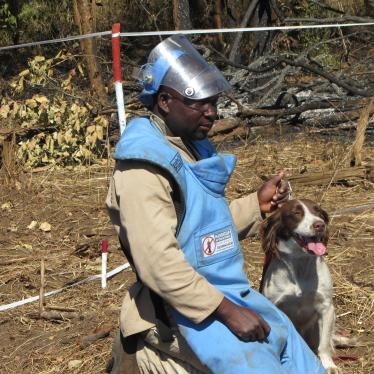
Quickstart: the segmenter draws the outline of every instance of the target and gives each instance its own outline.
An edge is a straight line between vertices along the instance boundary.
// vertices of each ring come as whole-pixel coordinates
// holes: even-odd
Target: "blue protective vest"
[[[179,153],[174,149],[156,126],[147,117],[133,119],[128,125],[116,147],[114,158],[118,160],[135,159],[156,164],[170,173],[180,188],[185,210],[177,235],[178,242],[191,266],[235,303],[252,309],[262,316],[271,326],[271,332],[267,342],[242,342],[222,323],[210,317],[199,324],[195,324],[174,309],[173,314],[180,331],[201,361],[214,373],[259,373],[263,374],[294,373],[325,373],[318,360],[296,332],[288,318],[269,301],[251,287],[243,268],[244,262],[240,248],[236,229],[227,203],[224,197],[224,190],[236,163],[236,156],[217,153],[208,140],[195,141],[194,144],[202,159],[193,163],[185,162]]]

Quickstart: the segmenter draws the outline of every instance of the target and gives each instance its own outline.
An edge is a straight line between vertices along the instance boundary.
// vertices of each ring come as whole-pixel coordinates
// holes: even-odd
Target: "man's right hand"
[[[262,318],[261,316],[247,308],[237,305],[226,298],[224,298],[216,310],[213,315],[224,324],[240,339],[245,342],[258,341],[263,341],[270,333],[271,328]]]

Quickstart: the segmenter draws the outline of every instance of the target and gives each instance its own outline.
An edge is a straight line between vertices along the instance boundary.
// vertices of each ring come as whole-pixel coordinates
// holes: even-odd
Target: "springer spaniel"
[[[326,247],[328,239],[328,232],[327,228],[329,220],[327,213],[311,200],[301,199],[303,200],[290,200],[280,208],[266,220],[262,228],[262,246],[266,256],[260,291],[286,314],[312,350],[317,354],[328,373],[340,373],[332,358],[335,318],[335,313],[332,300],[333,288],[330,272],[322,256],[326,253]]]

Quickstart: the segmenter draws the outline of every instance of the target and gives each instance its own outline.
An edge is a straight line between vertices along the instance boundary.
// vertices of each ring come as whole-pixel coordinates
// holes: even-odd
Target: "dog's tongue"
[[[316,254],[314,255],[320,256],[324,255],[326,251],[326,248],[324,244],[320,242],[310,242],[308,243],[307,244],[307,249]]]

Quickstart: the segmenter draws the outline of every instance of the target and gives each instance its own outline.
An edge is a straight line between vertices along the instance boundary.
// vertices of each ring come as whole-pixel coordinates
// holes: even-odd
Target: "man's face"
[[[164,117],[165,123],[174,135],[186,140],[201,140],[206,138],[209,131],[212,127],[217,115],[217,105],[218,95],[210,98],[199,101],[195,100],[191,100],[184,97],[177,92],[165,86],[160,92],[158,96],[158,105],[165,114]]]

